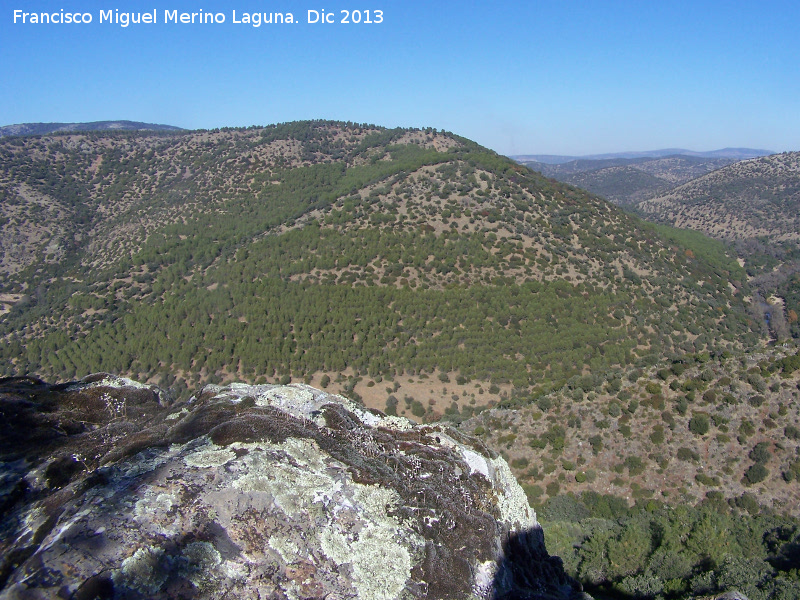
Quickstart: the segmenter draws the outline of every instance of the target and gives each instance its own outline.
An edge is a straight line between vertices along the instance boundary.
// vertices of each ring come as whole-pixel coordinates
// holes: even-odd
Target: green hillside
[[[205,381],[327,377],[349,392],[370,394],[371,402],[382,407],[393,389],[374,385],[385,378],[438,375],[443,383],[450,378],[463,394],[469,381],[484,382],[515,396],[531,396],[560,386],[571,378],[652,355],[732,349],[755,339],[758,326],[746,313],[744,274],[721,246],[708,253],[689,238],[672,238],[586,192],[547,179],[465,139],[447,133],[325,122],[302,122],[261,128],[181,133],[92,133],[6,139],[0,144],[3,244],[2,298],[8,308],[0,324],[2,374],[34,373],[54,379],[105,370],[184,388]]]

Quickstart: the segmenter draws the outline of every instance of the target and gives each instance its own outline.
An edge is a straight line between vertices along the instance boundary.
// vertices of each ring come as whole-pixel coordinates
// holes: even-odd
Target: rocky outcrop
[[[160,389],[101,374],[71,385],[51,386],[34,379],[8,379],[0,382],[0,461],[0,598],[276,598],[308,599],[471,598],[568,598],[580,595],[579,586],[564,575],[560,560],[547,555],[536,518],[504,460],[478,442],[442,425],[421,425],[367,409],[347,399],[301,385],[209,386],[186,403],[172,403]]]

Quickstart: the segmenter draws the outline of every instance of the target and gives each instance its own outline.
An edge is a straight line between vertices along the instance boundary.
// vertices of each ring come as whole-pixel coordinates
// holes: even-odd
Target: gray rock
[[[565,576],[560,560],[545,553],[542,530],[505,461],[473,439],[443,425],[417,425],[403,418],[389,416],[307,386],[208,386],[188,403],[171,405],[160,389],[101,374],[70,386],[52,386],[27,378],[0,382],[0,407],[7,418],[0,433],[17,435],[17,442],[0,448],[0,598],[229,598],[322,599],[457,598],[578,598],[580,586]]]
[[[748,600],[747,596],[740,592],[734,590],[725,593],[715,599],[717,600]]]

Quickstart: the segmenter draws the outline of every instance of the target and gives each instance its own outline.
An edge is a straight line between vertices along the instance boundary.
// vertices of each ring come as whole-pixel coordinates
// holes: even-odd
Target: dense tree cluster
[[[746,493],[728,503],[712,492],[698,507],[670,506],[654,501],[642,501],[630,509],[625,499],[586,491],[579,496],[561,495],[548,500],[538,513],[544,527],[548,551],[561,557],[568,573],[582,581],[589,591],[613,598],[681,598],[689,595],[703,596],[737,590],[752,600],[788,600],[800,596],[800,521],[761,512],[755,497]]]

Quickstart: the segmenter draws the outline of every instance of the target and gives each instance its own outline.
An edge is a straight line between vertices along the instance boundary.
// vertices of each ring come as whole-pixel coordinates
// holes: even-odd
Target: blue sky
[[[302,119],[321,118],[373,123],[386,126],[428,126],[453,131],[505,154],[583,154],[677,147],[708,150],[731,146],[800,151],[800,2],[779,0],[767,3],[708,1],[655,3],[636,1],[423,2],[414,0],[238,1],[0,0],[0,123],[126,119],[170,124],[188,128],[258,125]],[[58,11],[90,13],[94,22],[81,25],[13,24],[14,8],[28,12]],[[342,9],[383,10],[383,24],[307,24],[308,9],[324,9],[340,20]],[[299,24],[254,26],[231,23],[233,12],[292,12]],[[159,24],[122,26],[99,22],[99,10],[137,12],[157,10]],[[163,24],[164,10],[224,13],[225,24]]]

